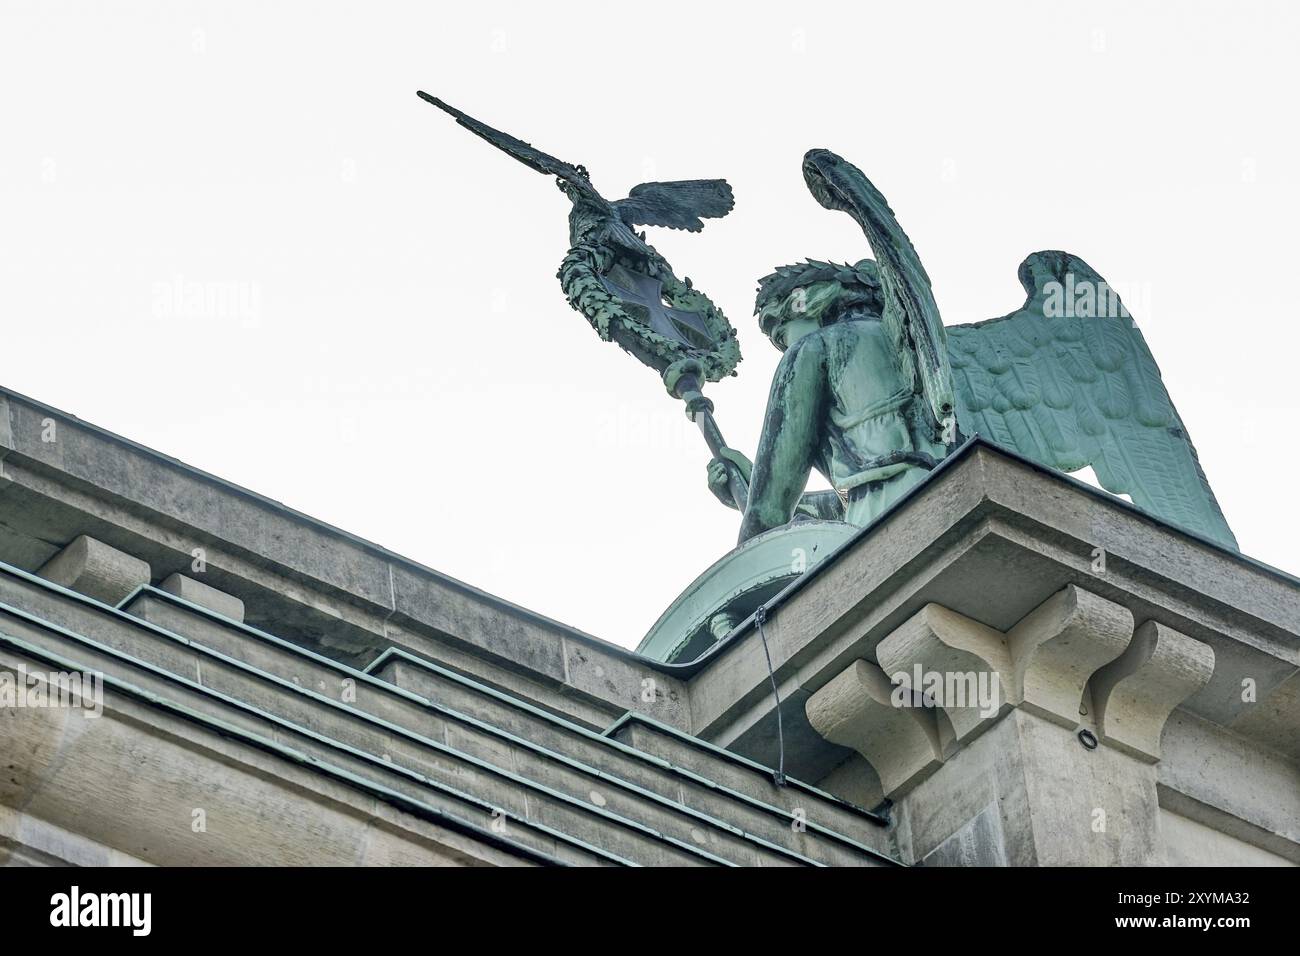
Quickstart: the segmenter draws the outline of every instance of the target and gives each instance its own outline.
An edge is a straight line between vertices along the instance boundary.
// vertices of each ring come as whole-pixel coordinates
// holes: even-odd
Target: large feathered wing
[[[945,332],[928,278],[917,252],[882,194],[858,168],[828,149],[812,149],[805,154],[802,169],[807,186],[816,200],[826,208],[846,212],[860,225],[875,255],[884,303],[882,324],[895,343],[905,374],[919,378],[918,383],[938,427],[945,431],[953,412],[951,371],[944,343]]]
[[[947,327],[947,344],[957,400],[958,420],[965,434],[975,433],[1047,466],[1069,472],[1091,465],[1103,487],[1115,494],[1127,493],[1135,505],[1162,519],[1234,549],[1237,544],[1201,468],[1195,448],[1165,388],[1158,367],[1134,321],[1111,288],[1087,263],[1065,252],[1047,251],[1030,254],[1018,272],[1028,297],[1022,308],[1004,317],[980,323]]]
[[[632,188],[628,197],[612,204],[627,225],[647,225],[695,231],[703,229],[702,218],[719,218],[728,214],[735,206],[731,186],[723,179],[694,180],[642,183]]]

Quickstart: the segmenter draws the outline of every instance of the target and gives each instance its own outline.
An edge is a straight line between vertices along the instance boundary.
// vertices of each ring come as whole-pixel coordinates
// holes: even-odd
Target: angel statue
[[[710,451],[708,486],[722,502],[742,512],[738,546],[703,572],[661,616],[637,649],[662,661],[690,661],[706,651],[795,578],[884,513],[958,447],[975,435],[1048,467],[1071,473],[1090,465],[1106,491],[1129,495],[1136,507],[1224,547],[1236,545],[1142,335],[1110,287],[1084,261],[1063,252],[1034,252],[1019,267],[1027,299],[1017,311],[989,321],[944,327],[920,258],[881,194],[859,169],[826,149],[811,150],[802,160],[805,183],[821,206],[847,213],[859,224],[876,259],[841,265],[815,260],[778,268],[759,282],[755,309],[761,330],[783,355],[774,374],[755,460],[725,445],[703,385],[734,373],[740,357],[735,330],[711,300],[676,273],[635,227],[656,226],[699,231],[703,219],[726,216],[734,206],[731,188],[721,178],[640,184],[624,200],[608,201],[595,189],[585,168],[564,162],[420,92],[464,127],[536,171],[554,176],[569,201],[569,248],[557,272],[568,301],[598,332],[656,371],[702,432]],[[814,468],[832,485],[828,492],[805,491]]]
[[[718,642],[780,589],[890,507],[964,440],[976,436],[1051,468],[1070,473],[1090,465],[1105,490],[1128,495],[1137,507],[1221,546],[1236,549],[1235,541],[1143,337],[1114,291],[1088,264],[1066,252],[1034,252],[1020,265],[1019,278],[1028,298],[1016,312],[982,322],[944,327],[917,253],[884,199],[862,172],[829,150],[807,152],[803,164],[804,180],[820,205],[849,214],[861,226],[876,258],[842,266],[814,260],[781,268],[760,280],[755,309],[761,330],[784,355],[775,371],[754,462],[732,448],[723,448],[708,465],[709,486],[720,501],[743,512],[739,547],[705,571],[657,621],[637,650],[670,663],[694,660]],[[814,468],[833,486],[830,492],[804,492]],[[789,563],[791,549],[807,558]]]
[[[840,266],[814,261],[780,268],[760,281],[756,309],[761,329],[784,354],[774,377],[755,463],[727,448],[709,464],[709,486],[724,503],[734,507],[727,480],[737,476],[750,486],[740,533],[741,541],[800,517],[838,518],[858,527],[868,523],[926,475],[963,436],[977,435],[1049,467],[1069,472],[1091,465],[1103,487],[1157,516],[1226,547],[1237,547],[1147,345],[1119,298],[1092,268],[1076,256],[1054,251],[1032,253],[1020,266],[1019,277],[1028,297],[1019,309],[1001,318],[944,328],[918,255],[881,195],[859,169],[825,149],[807,152],[802,171],[812,195],[826,208],[847,212],[862,228],[878,260]],[[813,467],[825,476],[837,493],[800,495]]]

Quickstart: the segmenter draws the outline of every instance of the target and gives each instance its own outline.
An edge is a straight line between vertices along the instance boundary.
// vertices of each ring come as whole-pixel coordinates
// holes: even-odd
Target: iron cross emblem
[[[707,348],[714,344],[700,314],[668,306],[663,300],[663,287],[660,279],[629,270],[618,264],[601,278],[608,292],[625,303],[641,307],[648,313],[648,325],[654,331],[691,349]]]

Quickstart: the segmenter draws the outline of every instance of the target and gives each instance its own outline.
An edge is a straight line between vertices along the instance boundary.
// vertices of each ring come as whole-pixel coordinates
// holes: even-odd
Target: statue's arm
[[[825,351],[820,335],[810,335],[799,341],[785,354],[774,376],[751,480],[748,503],[741,526],[740,541],[789,522],[799,504],[817,454],[826,398]]]

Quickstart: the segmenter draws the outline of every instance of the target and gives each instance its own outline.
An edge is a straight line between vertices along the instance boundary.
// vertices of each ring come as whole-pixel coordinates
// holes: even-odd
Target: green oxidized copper
[[[809,512],[809,496],[800,495],[813,467],[841,494],[844,521],[865,525],[925,475],[964,435],[977,434],[1043,464],[1067,472],[1091,465],[1103,487],[1163,519],[1231,548],[1236,544],[1137,325],[1107,283],[1084,261],[1062,252],[1035,252],[1019,268],[1027,299],[1021,309],[997,320],[944,328],[918,256],[881,195],[858,169],[824,149],[806,155],[803,174],[821,205],[849,213],[863,229],[877,259],[840,267],[814,262],[782,268],[761,281],[756,305],[762,329],[785,354],[775,374],[754,466],[732,451],[721,456],[744,472],[751,485],[741,532],[741,541]],[[710,466],[710,484],[726,502],[718,477],[732,466],[716,459]]]
[[[679,279],[665,259],[632,227],[650,225],[693,231],[703,229],[702,219],[723,217],[735,206],[731,189],[723,179],[642,183],[631,190],[627,198],[611,203],[593,188],[586,168],[562,161],[477,120],[426,93],[417,95],[455,117],[459,124],[536,171],[556,176],[559,188],[570,200],[570,246],[557,275],[572,307],[584,315],[602,338],[614,342],[660,374],[670,394],[684,401],[688,417],[697,424],[712,454],[722,454],[726,445],[713,417],[713,404],[701,394],[702,381],[714,381],[733,373],[741,358],[735,330],[714,303],[687,280]],[[746,492],[737,474],[723,476],[731,501],[744,501]]]
[[[1068,473],[1090,465],[1104,488],[1116,494],[1128,494],[1137,507],[1234,550],[1237,544],[1200,465],[1196,450],[1165,388],[1158,367],[1134,321],[1107,283],[1085,261],[1061,251],[1033,252],[1020,266],[1019,277],[1028,297],[1022,307],[1006,316],[980,323],[947,328],[961,427],[1045,465]]]
[[[709,487],[722,502],[743,512],[739,546],[712,565],[665,611],[638,649],[661,660],[688,660],[722,637],[760,605],[890,507],[968,437],[975,435],[1065,473],[1091,465],[1103,486],[1157,517],[1230,548],[1237,547],[1145,341],[1116,294],[1087,263],[1064,252],[1034,252],[1019,268],[1027,299],[1018,310],[995,320],[944,328],[920,258],[883,197],[860,170],[828,150],[811,150],[802,161],[805,183],[821,206],[848,214],[859,224],[876,259],[840,264],[812,260],[780,268],[760,281],[755,309],[761,330],[784,354],[774,374],[755,461],[724,444],[701,385],[733,373],[740,356],[733,328],[709,298],[682,280],[633,227],[646,224],[698,231],[702,218],[725,216],[733,207],[731,191],[723,179],[641,184],[624,201],[608,202],[592,187],[585,169],[562,162],[420,93],[472,131],[538,171],[554,175],[571,203],[570,248],[557,273],[568,300],[597,330],[661,374],[670,393],[683,400],[714,454],[708,469]],[[812,470],[822,473],[834,490],[806,493]]]
[[[662,375],[675,363],[690,361],[709,382],[733,373],[741,357],[734,329],[713,302],[687,279],[679,279],[668,263],[633,227],[647,225],[699,232],[703,218],[722,218],[734,208],[733,192],[724,179],[641,183],[633,188],[626,199],[610,202],[594,188],[585,167],[564,162],[508,134],[496,130],[422,91],[417,95],[455,117],[458,123],[533,169],[557,177],[557,185],[573,204],[569,217],[570,248],[556,274],[572,307],[584,315],[603,340],[612,340]]]
[[[741,356],[735,333],[723,314],[706,295],[694,288],[689,279],[680,280],[665,259],[638,235],[633,243],[626,242],[623,233],[631,233],[622,217],[577,198],[570,216],[570,247],[557,274],[570,305],[589,320],[603,340],[613,340],[648,365],[663,373],[675,362],[691,357],[699,363],[705,378],[711,382],[733,373]],[[640,274],[659,280],[663,302],[675,312],[698,317],[698,324],[674,323],[681,337],[664,334],[647,323],[645,315],[648,307],[618,293],[632,284],[625,281],[611,288],[617,279]],[[651,185],[666,186],[670,184],[641,184],[632,193]]]
[[[755,463],[726,448],[709,465],[709,486],[724,503],[745,502],[739,546],[700,576],[651,628],[638,649],[649,656],[676,662],[696,657],[780,589],[847,539],[846,530],[869,523],[918,482],[965,437],[976,434],[1049,467],[1069,472],[1091,465],[1103,487],[1172,524],[1234,549],[1236,544],[1140,331],[1112,289],[1084,261],[1062,252],[1034,252],[1019,268],[1027,298],[1021,309],[999,319],[944,328],[918,256],[881,195],[858,169],[823,149],[805,156],[804,178],[821,205],[849,213],[861,226],[877,259],[842,265],[813,261],[779,268],[761,281],[755,307],[761,329],[784,355],[774,375]],[[813,468],[829,480],[834,492],[804,492]],[[807,560],[786,561],[781,547],[791,547]]]

